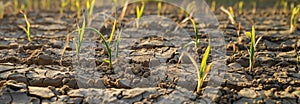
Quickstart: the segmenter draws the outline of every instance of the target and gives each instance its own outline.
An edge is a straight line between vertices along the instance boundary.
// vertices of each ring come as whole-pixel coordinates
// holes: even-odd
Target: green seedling
[[[112,29],[109,40],[108,41],[109,45],[112,41],[114,36],[116,25],[116,21],[115,19],[113,25]]]
[[[43,10],[46,10],[47,8],[46,9],[47,5],[47,0],[41,0],[41,6]]]
[[[207,60],[209,56],[210,50],[210,45],[207,46],[209,47],[207,47],[202,59],[202,63],[201,61],[200,69],[197,63],[193,57],[188,53],[187,52],[183,52],[179,59],[182,59],[183,56],[186,55],[188,56],[195,68],[197,72],[198,80],[197,88],[197,92],[200,92],[201,90],[202,84],[203,86],[203,82],[211,68],[211,65],[213,64],[208,65],[208,67],[206,67],[207,63]],[[179,60],[178,63],[179,65],[179,62],[182,60]]]
[[[286,13],[288,3],[287,2],[286,0],[281,0],[280,3],[282,5],[284,13],[285,11]]]
[[[296,27],[296,18],[299,12],[300,8],[299,7],[295,7],[292,11],[290,23],[290,33],[293,33]]]
[[[26,28],[23,26],[18,26],[23,29],[27,35],[28,42],[29,41],[31,41],[31,37],[30,39],[31,35],[30,31],[31,29],[30,28],[31,26],[28,20],[27,16],[24,12],[20,11],[21,15],[22,13],[26,22],[27,28]]]
[[[47,0],[47,10],[49,11],[50,10],[51,0]]]
[[[159,17],[161,13],[162,3],[160,0],[157,5],[158,9],[157,14]]]
[[[249,65],[250,71],[253,71],[253,69],[255,61],[255,55],[254,57],[255,53],[255,48],[258,43],[262,37],[260,37],[256,42],[255,38],[256,36],[255,31],[256,33],[255,28],[253,24],[252,28],[252,32],[247,32],[245,33],[251,40],[250,46],[250,50],[248,50],[250,56],[249,57],[249,61],[250,67]]]
[[[253,6],[252,13],[255,14],[256,13],[256,9],[257,3],[256,5],[256,0],[252,2]]]
[[[79,26],[78,29],[75,31],[72,32],[78,32],[78,36],[79,38],[77,44],[74,40],[73,43],[75,46],[78,58],[77,56],[78,60],[79,58],[80,47],[83,39],[84,31],[85,30],[90,30],[96,33],[101,39],[104,43],[105,46],[108,53],[109,59],[105,59],[101,61],[107,63],[108,63],[110,68],[112,68],[112,61],[113,63],[112,56],[112,50],[110,46],[110,42],[112,41],[113,34],[115,33],[115,29],[112,29],[111,36],[110,34],[110,39],[108,40],[105,39],[104,35],[97,30],[97,29],[89,27],[85,27],[85,18],[83,22],[81,29]],[[117,39],[116,48],[116,57],[118,57],[118,49],[121,37],[121,32],[122,34],[121,30],[120,32]],[[113,28],[117,27],[116,26],[116,21],[115,19]]]
[[[143,14],[144,9],[145,5],[143,1],[142,4],[141,8],[138,6],[136,6],[136,16],[137,14],[136,25],[138,29],[139,27],[139,25],[140,19]]]
[[[191,18],[189,18],[192,23],[195,35],[195,39],[196,37],[195,41],[192,41],[185,45],[184,47],[187,47],[189,45],[194,44],[195,48],[198,48],[200,40],[199,39],[197,27],[195,21]]]
[[[239,14],[241,14],[243,9],[243,1],[240,1],[239,4]]]
[[[4,16],[4,6],[3,1],[0,1],[0,18],[1,20]]]
[[[115,12],[116,12],[117,4],[117,0],[113,0],[113,4],[112,11]]]
[[[25,1],[26,5],[26,8],[30,10],[32,10],[32,0],[27,0]]]
[[[70,2],[71,4],[70,9],[71,11],[75,11],[76,9],[76,3],[75,2],[77,1],[73,0],[69,0],[72,2]]]
[[[14,0],[14,9],[15,13],[18,13],[19,9],[18,8],[19,3],[18,5],[18,0]],[[1,5],[1,7],[2,7],[2,6]]]
[[[234,17],[233,13],[232,13],[226,9],[222,6],[221,8],[220,6],[221,11],[222,11],[227,14],[229,19],[231,22],[231,24],[235,24],[236,23]],[[233,12],[233,11],[232,10],[232,12]]]
[[[91,20],[91,17],[93,13],[95,2],[95,0],[91,0],[91,2],[87,2],[88,14],[88,16],[87,16],[90,24]]]
[[[80,18],[81,12],[80,0],[76,0],[75,2],[77,13],[77,18]]]
[[[61,6],[60,11],[60,15],[63,15],[64,10],[67,5],[68,5],[69,1],[70,0],[61,0]]]
[[[77,44],[74,40],[73,43],[75,46],[77,57],[79,59],[80,48],[83,40],[83,38],[85,31],[86,26],[85,19],[83,19],[82,27],[77,26],[77,28],[78,38],[79,36]]]
[[[213,0],[211,5],[211,9],[214,13],[216,6],[216,2],[217,1]]]

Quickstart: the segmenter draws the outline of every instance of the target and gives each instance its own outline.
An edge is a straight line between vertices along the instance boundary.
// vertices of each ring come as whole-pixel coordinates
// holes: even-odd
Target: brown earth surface
[[[297,54],[299,54],[300,43],[300,19],[297,19],[298,27],[294,34],[289,34],[289,24],[290,12],[273,12],[273,8],[267,9],[258,9],[255,14],[245,9],[242,14],[236,16],[236,21],[241,24],[240,33],[236,25],[230,24],[228,20],[227,15],[219,10],[215,11],[215,15],[219,22],[218,28],[224,32],[224,37],[226,52],[224,60],[225,65],[222,66],[222,60],[213,59],[221,54],[212,54],[207,62],[214,63],[212,69],[221,69],[218,74],[211,72],[206,80],[200,93],[195,93],[197,83],[197,79],[196,71],[190,65],[181,64],[177,67],[178,59],[182,50],[180,47],[195,38],[191,35],[188,36],[182,33],[193,34],[193,28],[191,24],[180,24],[187,32],[183,29],[178,27],[178,21],[182,21],[184,18],[177,15],[165,13],[169,16],[146,16],[142,18],[138,30],[135,25],[135,16],[129,13],[125,17],[123,21],[117,27],[122,29],[122,41],[120,45],[124,51],[121,51],[114,68],[110,69],[107,64],[98,60],[109,57],[99,38],[93,33],[89,33],[84,41],[87,45],[82,45],[81,63],[95,63],[91,66],[80,66],[74,65],[74,48],[71,40],[66,41],[67,34],[76,29],[76,22],[74,13],[70,13],[58,18],[57,12],[28,12],[29,21],[32,25],[32,42],[28,42],[26,35],[18,26],[26,23],[21,15],[6,15],[0,22],[0,86],[1,90],[0,95],[0,103],[120,103],[232,103],[236,104],[245,103],[250,103],[271,104],[275,103],[286,104],[299,104],[300,90],[300,68],[298,64]],[[243,32],[247,31],[251,31],[251,26],[254,21],[257,33],[256,38],[262,37],[258,44],[257,49],[255,54],[256,60],[253,72],[249,71],[249,56],[248,51],[250,40]],[[112,26],[112,22],[108,20],[104,21],[98,18],[93,21],[91,26],[96,27],[108,38]],[[194,56],[199,61],[204,53],[209,40],[206,34],[200,31],[200,48]],[[106,11],[104,8],[95,8],[99,16]],[[63,50],[66,43],[69,43],[62,57]],[[203,23],[198,25],[199,28],[203,28]],[[209,28],[210,25],[204,25],[204,28]],[[145,15],[153,12],[145,11]],[[75,38],[75,33],[70,35]],[[90,42],[94,45],[89,46]]]

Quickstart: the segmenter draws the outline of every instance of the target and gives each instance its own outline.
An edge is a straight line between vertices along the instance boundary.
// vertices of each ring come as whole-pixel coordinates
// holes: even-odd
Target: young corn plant
[[[26,22],[27,28],[26,28],[23,26],[19,26],[20,28],[24,30],[27,35],[27,37],[28,41],[31,41],[31,37],[30,39],[31,35],[30,31],[31,29],[30,28],[31,26],[28,20],[27,16],[24,12],[20,11],[21,15],[22,13]]]
[[[214,13],[216,6],[216,0],[213,0],[211,5],[211,9]]]
[[[79,15],[81,15],[81,11],[80,0],[76,0],[75,2],[77,13],[77,18],[78,18],[82,17]]]
[[[87,2],[88,15],[87,15],[89,23],[88,21],[89,25],[91,22],[91,18],[93,13],[95,2],[95,0],[91,0],[90,2]],[[88,0],[88,1],[89,1],[90,0]]]
[[[85,20],[84,18],[83,23],[81,29],[79,26],[78,29],[76,31],[78,32],[78,36],[79,38],[77,44],[73,39],[73,44],[74,44],[76,49],[77,57],[79,60],[80,47],[83,39],[84,31],[86,30],[90,30],[94,32],[100,37],[104,44],[108,53],[109,59],[105,59],[101,61],[107,63],[108,63],[110,68],[112,68],[113,61],[112,58],[112,48],[110,46],[111,41],[112,43],[113,38],[112,38],[115,32],[116,22],[116,20],[114,20],[114,23],[113,28],[111,32],[109,40],[106,40],[103,34],[98,31],[97,29],[89,27],[85,27],[86,25]],[[116,52],[115,54],[117,58],[118,55],[118,49],[120,41],[121,36],[121,32],[120,32],[117,39],[116,48]],[[74,30],[73,32],[75,32]]]
[[[256,0],[254,0],[252,3],[253,7],[252,12],[254,15],[256,12],[256,7],[257,5]]]
[[[244,33],[251,39],[250,48],[250,50],[248,50],[250,56],[249,57],[249,67],[251,72],[252,72],[254,67],[255,61],[255,48],[258,43],[262,37],[260,37],[256,42],[255,38],[256,34],[255,35],[256,30],[255,32],[255,28],[256,27],[252,26],[252,32],[248,32]]]
[[[288,32],[293,33],[295,31],[296,27],[296,18],[300,10],[300,8],[299,7],[295,7],[292,11],[290,22],[290,31]]]
[[[77,30],[76,30],[78,34],[78,39],[77,44],[73,39],[73,43],[75,47],[77,56],[77,59],[79,59],[79,55],[81,46],[83,39],[83,38],[85,31],[86,26],[85,19],[83,19],[82,27],[77,26]]]
[[[192,23],[195,35],[195,41],[192,41],[185,45],[184,47],[187,47],[189,45],[194,44],[194,47],[197,48],[198,48],[200,40],[199,42],[199,39],[198,32],[195,21],[191,18],[188,19],[192,22]]]
[[[4,16],[4,6],[3,1],[0,1],[0,18],[1,20]]]
[[[160,16],[161,12],[162,2],[160,0],[157,5],[158,11],[157,10],[157,15]]]
[[[231,22],[231,24],[235,24],[236,23],[234,18],[233,11],[231,11],[231,12],[226,9],[222,6],[223,7],[220,7],[221,10],[228,15],[228,17]]]
[[[243,9],[243,1],[240,1],[239,4],[239,14],[241,14]]]
[[[63,15],[64,10],[67,5],[68,5],[69,1],[70,0],[61,0],[61,6],[60,11],[60,15]]]
[[[144,9],[145,5],[145,4],[143,1],[142,4],[141,8],[138,6],[136,6],[136,17],[137,15],[136,24],[137,28],[139,28],[139,25],[140,19],[143,14]]]
[[[14,0],[14,12],[17,13],[19,12],[18,6],[19,4],[18,5],[18,0]]]
[[[203,82],[211,68],[211,65],[213,64],[208,65],[208,67],[206,67],[207,65],[207,60],[209,56],[210,50],[210,45],[207,46],[209,47],[207,47],[202,59],[200,67],[200,69],[197,63],[193,57],[188,53],[187,52],[183,52],[183,53],[180,57],[179,59],[182,59],[183,56],[186,55],[188,56],[194,66],[196,71],[197,71],[198,81],[197,88],[197,92],[200,92],[201,90],[201,88],[203,84]],[[179,65],[179,62],[182,60],[179,60],[178,63]]]

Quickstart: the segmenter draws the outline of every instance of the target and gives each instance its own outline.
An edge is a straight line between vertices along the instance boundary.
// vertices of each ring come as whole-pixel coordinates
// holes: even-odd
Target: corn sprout
[[[251,39],[250,50],[251,51],[248,50],[250,57],[249,56],[250,71],[253,71],[253,69],[255,61],[255,55],[254,57],[255,53],[255,48],[260,40],[261,40],[262,37],[260,37],[256,42],[255,37],[256,37],[255,34],[256,36],[255,31],[256,33],[255,28],[256,27],[252,26],[252,32],[251,33],[249,32],[244,33]]]
[[[65,7],[68,5],[69,1],[67,0],[62,0],[61,2],[60,15],[62,15]]]
[[[240,1],[239,4],[239,14],[243,13],[242,12],[243,6],[243,1]]]
[[[296,27],[296,19],[297,15],[299,12],[300,8],[299,7],[295,7],[292,11],[290,23],[290,33],[293,33]]]
[[[20,13],[22,13],[26,22],[27,28],[26,28],[23,26],[18,26],[23,29],[27,35],[28,42],[29,41],[31,41],[30,35],[31,37],[30,28],[31,26],[28,20],[27,16],[24,12],[20,11]]]
[[[221,10],[228,15],[228,17],[231,22],[231,24],[235,24],[236,23],[234,19],[234,15],[229,11],[222,6],[223,7],[220,7]]]
[[[159,1],[157,6],[158,8],[157,15],[160,16],[161,12],[162,3],[163,2]]]
[[[143,1],[142,4],[141,8],[138,6],[136,6],[136,14],[137,16],[136,25],[138,29],[139,25],[140,19],[143,13],[145,5]]]
[[[210,51],[210,45],[207,46],[209,47],[207,47],[202,59],[202,61],[200,67],[200,69],[197,63],[193,57],[188,53],[187,52],[183,52],[179,59],[183,59],[181,58],[185,55],[187,55],[192,62],[197,72],[198,80],[197,88],[197,92],[200,92],[201,90],[201,88],[203,84],[203,82],[211,68],[211,65],[213,64],[208,65],[208,67],[206,67],[207,63],[207,61]],[[179,60],[178,63],[179,65],[179,62],[182,60]]]

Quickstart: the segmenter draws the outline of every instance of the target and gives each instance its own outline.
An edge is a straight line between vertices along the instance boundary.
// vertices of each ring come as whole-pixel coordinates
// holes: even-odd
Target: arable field
[[[50,103],[57,104],[112,104],[152,103],[173,104],[236,104],[300,104],[300,68],[299,64],[300,54],[300,1],[296,0],[0,0],[0,104],[21,104],[25,103],[40,104],[46,104]]]

